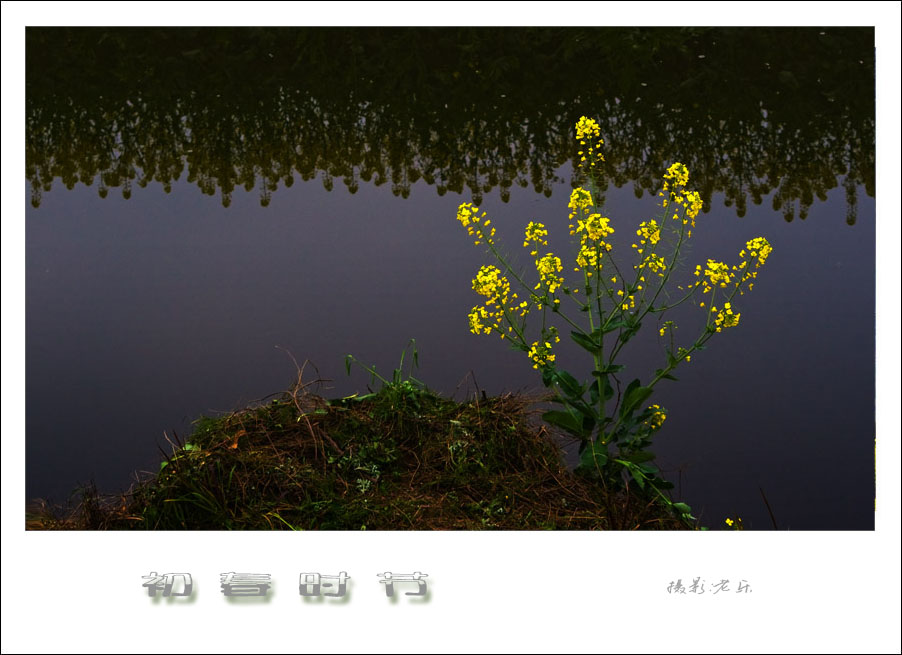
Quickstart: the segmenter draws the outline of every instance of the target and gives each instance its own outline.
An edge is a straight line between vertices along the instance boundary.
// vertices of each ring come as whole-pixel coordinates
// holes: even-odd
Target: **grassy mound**
[[[439,396],[406,381],[362,397],[328,400],[296,389],[266,404],[220,417],[199,419],[194,433],[162,463],[159,473],[122,496],[101,498],[93,489],[83,493],[81,505],[66,518],[55,517],[51,511],[31,512],[26,527],[48,529],[431,530],[440,529],[686,529],[684,525],[660,505],[629,492],[608,493],[596,483],[572,473],[561,460],[560,449],[543,427],[535,426],[527,397],[508,395],[459,403]]]

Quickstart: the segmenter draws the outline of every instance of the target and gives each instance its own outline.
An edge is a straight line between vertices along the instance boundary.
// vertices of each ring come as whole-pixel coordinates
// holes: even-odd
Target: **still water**
[[[781,529],[873,529],[874,504],[874,133],[873,30],[587,30],[189,29],[27,30],[26,235],[26,495],[64,501],[76,485],[92,479],[106,492],[127,488],[134,470],[155,470],[164,431],[184,436],[200,414],[228,411],[288,387],[296,375],[290,355],[317,365],[327,396],[364,391],[368,378],[343,371],[347,352],[387,373],[410,338],[418,340],[421,379],[437,391],[462,398],[477,387],[491,394],[542,388],[527,358],[493,338],[469,334],[466,315],[477,300],[469,282],[485,259],[454,219],[460,202],[479,202],[514,251],[529,220],[545,221],[552,245],[566,243],[567,198],[574,183],[572,125],[583,114],[598,118],[606,144],[605,210],[616,230],[615,247],[626,252],[637,223],[653,216],[661,172],[675,159],[686,163],[705,203],[687,260],[733,259],[746,240],[764,235],[775,248],[752,293],[741,298],[741,325],[718,336],[651,399],[670,410],[655,446],[659,464],[705,525],[716,527],[737,514],[752,529],[772,529],[762,489]],[[646,334],[624,352],[629,374],[646,377],[663,363],[657,334]],[[575,346],[562,342],[558,360],[587,375]],[[73,80],[62,63],[76,58],[84,66]]]

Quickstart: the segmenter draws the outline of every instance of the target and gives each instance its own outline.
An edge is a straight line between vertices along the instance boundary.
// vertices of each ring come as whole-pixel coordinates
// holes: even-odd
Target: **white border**
[[[750,651],[899,652],[900,581],[899,482],[900,218],[896,196],[899,175],[899,3],[818,3],[815,18],[822,25],[876,25],[878,85],[877,310],[878,509],[875,533],[544,534],[514,533],[93,534],[24,533],[24,227],[22,198],[24,122],[24,25],[153,24],[157,25],[304,24],[408,25],[441,24],[549,25],[661,23],[669,15],[686,24],[810,24],[810,3],[486,3],[234,3],[3,3],[2,8],[2,203],[2,529],[2,652],[73,652],[257,650],[454,651],[470,648],[528,652],[570,650],[739,652]],[[236,608],[217,593],[217,573],[241,569],[274,574],[277,590],[268,606]],[[295,589],[299,571],[334,573],[344,569],[353,577],[352,602],[334,607],[302,604]],[[198,601],[186,607],[150,603],[140,592],[140,576],[152,571],[190,571],[196,578]],[[386,603],[375,574],[384,570],[429,573],[434,595],[428,604]],[[673,577],[744,577],[752,584],[753,594],[674,598],[661,591]]]

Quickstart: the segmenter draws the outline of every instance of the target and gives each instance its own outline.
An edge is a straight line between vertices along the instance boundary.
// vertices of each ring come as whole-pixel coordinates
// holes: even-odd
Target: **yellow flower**
[[[605,238],[614,233],[614,229],[610,226],[609,219],[597,213],[593,213],[583,220],[578,219],[576,233],[585,232],[586,237],[595,241],[600,242]]]
[[[550,253],[540,259],[536,260],[536,267],[540,277],[540,283],[534,288],[539,289],[544,285],[548,287],[548,292],[553,294],[564,281],[563,277],[557,275],[563,268],[559,258]]]
[[[490,314],[485,306],[477,306],[472,309],[468,316],[470,328],[470,331],[475,334],[481,334],[479,333],[489,334],[493,328],[498,328],[494,321],[494,316]]]
[[[687,167],[681,163],[677,162],[670,166],[663,177],[666,181],[664,187],[666,191],[668,188],[668,181],[673,188],[685,186],[688,182],[689,173]]]
[[[484,224],[480,225],[482,219],[486,217],[486,212],[479,213],[479,208],[472,205],[472,203],[464,203],[459,206],[457,214],[457,219],[461,222],[462,226],[466,227],[469,235],[475,237],[475,245],[479,245],[483,240],[489,244],[493,243],[492,238],[495,234],[495,228],[487,229],[492,221],[486,220]]]
[[[648,409],[652,410],[652,414],[647,421],[647,425],[653,430],[658,430],[663,424],[667,416],[666,411],[662,409],[659,405],[656,404],[649,407]]]
[[[510,293],[510,283],[497,267],[489,265],[480,268],[472,282],[472,289],[486,298],[484,306],[473,308],[468,316],[470,331],[476,334],[488,334],[494,330],[500,332],[508,311],[521,311],[521,316],[526,314],[522,304],[516,305],[513,301],[518,295]]]
[[[730,283],[732,279],[729,267],[724,262],[717,262],[708,258],[706,267],[704,274],[707,278],[704,282],[703,292],[706,293],[716,286],[725,287]]]
[[[764,265],[769,255],[773,250],[766,238],[762,237],[758,237],[747,242],[746,246],[750,252],[748,253],[753,257],[757,257],[758,261],[756,265],[756,268]]]
[[[490,304],[501,301],[505,303],[510,290],[510,284],[506,277],[504,277],[499,269],[492,265],[487,265],[481,267],[472,283],[473,290],[487,298],[486,304]]]
[[[690,191],[685,193],[685,204],[687,212],[687,216],[692,220],[696,217],[703,205],[699,193],[695,191]],[[694,227],[694,219],[692,224]],[[690,235],[691,237],[691,230]]]
[[[590,169],[596,166],[596,162],[605,161],[600,149],[604,142],[600,137],[600,128],[595,120],[582,116],[576,124],[576,137],[582,147],[578,152],[580,159],[578,166],[582,168],[588,161]]]
[[[465,228],[466,227],[470,226],[475,216],[475,222],[479,221],[478,214],[479,208],[472,205],[472,203],[464,203],[459,206],[457,214],[457,218]]]
[[[710,310],[717,313],[715,320],[716,331],[721,332],[723,328],[733,327],[739,324],[741,313],[734,313],[731,307],[731,303],[727,302],[722,310],[718,311],[715,306]]]
[[[528,356],[534,363],[532,368],[537,369],[541,366],[544,367],[554,362],[556,356],[550,352],[551,348],[551,344],[548,341],[540,344],[537,340],[531,346],[528,352]]]
[[[596,121],[585,116],[582,116],[576,124],[576,138],[580,140],[588,139],[600,136],[600,129]]]
[[[643,245],[648,241],[653,245],[655,245],[659,242],[661,234],[660,225],[659,227],[654,219],[650,221],[640,223],[639,228],[636,234],[641,237],[640,244]]]
[[[665,260],[657,254],[651,253],[645,257],[640,266],[646,267],[660,276],[664,277],[667,268]],[[633,268],[639,268],[638,266]]]
[[[612,246],[603,240],[614,233],[614,228],[610,227],[609,219],[594,212],[583,219],[577,218],[577,229],[571,230],[571,234],[580,233],[580,246],[576,260],[577,264],[585,270],[590,277],[593,269],[601,269],[600,255],[611,251]],[[576,210],[571,215],[571,221],[575,214]],[[590,241],[595,242],[590,245]]]
[[[531,242],[534,248],[531,253],[534,257],[537,253],[538,247],[542,245],[547,246],[548,244],[546,238],[548,235],[548,231],[542,223],[532,221],[526,226],[523,247],[527,247]]]
[[[572,218],[576,215],[577,211],[582,211],[584,212],[593,205],[591,194],[589,191],[581,187],[577,187],[572,191],[568,205],[568,207],[571,211],[570,218]]]

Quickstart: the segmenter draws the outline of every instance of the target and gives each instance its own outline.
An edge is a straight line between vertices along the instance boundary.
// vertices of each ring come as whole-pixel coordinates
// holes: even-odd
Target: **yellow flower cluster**
[[[500,324],[496,313],[490,313],[485,306],[477,306],[472,309],[468,315],[468,320],[471,332],[475,334],[483,333],[488,335],[494,329],[500,329]]]
[[[571,193],[568,207],[571,211],[568,218],[572,221],[576,217],[578,212],[582,211],[584,214],[593,204],[591,193],[581,187],[576,187]],[[569,227],[573,230],[573,224]]]
[[[688,169],[684,164],[677,162],[670,166],[664,176],[663,190],[658,195],[665,198],[662,203],[662,207],[668,207],[671,203],[685,208],[685,215],[682,222],[685,225],[691,222],[691,227],[695,228],[695,219],[703,205],[700,195],[697,191],[688,191],[683,188],[688,183],[689,175]],[[672,218],[677,221],[679,217],[678,209],[675,209]],[[687,233],[687,238],[691,238],[691,229]]]
[[[574,271],[579,271],[580,267],[585,270],[588,276],[592,276],[592,271],[601,268],[599,253],[611,251],[612,246],[604,240],[615,231],[610,225],[609,219],[598,213],[588,213],[593,205],[591,193],[582,187],[578,187],[572,191],[568,205],[570,211],[569,218],[570,235],[580,234],[580,246],[576,259],[578,266]],[[590,240],[595,243],[590,244]]]
[[[545,342],[541,343],[537,341],[532,344],[528,352],[528,356],[534,363],[532,368],[537,369],[541,366],[543,367],[554,362],[556,356],[550,352],[552,347],[550,342]]]
[[[506,304],[510,289],[510,283],[497,267],[490,265],[486,265],[481,267],[472,283],[473,290],[487,298],[486,303],[488,305],[497,303],[502,305]]]
[[[747,242],[748,255],[757,260],[754,268],[759,268],[763,266],[773,249],[764,237],[758,237]],[[752,280],[757,278],[757,271],[750,270],[748,265],[749,261],[745,259],[747,255],[746,250],[744,249],[739,253],[742,260],[738,266],[733,266],[732,270],[742,274],[739,285],[747,281]],[[748,286],[749,291],[753,288],[754,283],[750,282]],[[744,293],[740,288],[740,294]]]
[[[540,277],[540,282],[536,285],[535,289],[539,289],[543,286],[547,287],[549,293],[553,293],[564,283],[564,278],[558,275],[563,269],[560,259],[551,253],[549,253],[542,258],[536,260],[536,267]]]
[[[481,267],[472,283],[473,290],[486,298],[484,306],[474,307],[468,315],[470,331],[476,334],[482,333],[488,334],[495,330],[502,333],[500,337],[504,338],[504,334],[501,329],[501,325],[508,307],[508,303],[517,298],[517,293],[510,294],[510,282],[497,267],[490,265]]]
[[[494,227],[489,228],[491,221],[485,220],[486,212],[479,213],[479,208],[472,205],[472,203],[464,203],[459,206],[457,214],[457,218],[463,226],[467,228],[468,234],[475,239],[475,245],[480,245],[484,240],[489,246],[493,244],[492,238],[496,231]]]
[[[588,139],[596,138],[600,136],[600,129],[596,121],[585,116],[582,116],[578,121],[576,125],[576,138],[581,141]]]
[[[704,282],[703,293],[707,293],[714,287],[718,286],[724,288],[731,282],[732,278],[729,267],[724,262],[717,262],[712,259],[708,259],[706,268],[704,271],[705,278]],[[696,275],[698,275],[701,267],[697,266],[696,271]]]
[[[576,261],[579,266],[573,270],[578,271],[582,268],[586,273],[590,278],[594,269],[601,267],[598,255],[598,251],[594,246],[590,246],[585,237],[576,256]]]
[[[687,210],[687,217],[693,221],[692,225],[694,228],[694,218],[697,216],[703,205],[700,195],[697,191],[689,191],[684,194],[685,206]]]
[[[562,259],[547,251],[549,231],[543,223],[530,221],[525,228],[523,245],[534,259],[539,281],[532,289],[515,273],[511,272],[518,283],[523,284],[529,298],[522,301],[511,290],[511,284],[499,268],[490,265],[481,267],[472,283],[473,290],[485,298],[484,304],[473,308],[468,316],[471,332],[478,334],[496,332],[515,341],[516,346],[526,350],[534,368],[555,367],[551,343],[560,341],[556,328],[545,324],[545,308],[560,313],[559,298],[551,298],[564,284]],[[742,294],[744,282],[753,280],[773,250],[765,238],[760,237],[747,241],[740,255],[740,262],[734,266],[711,259],[695,268],[696,281],[688,286],[689,295],[699,286],[712,295],[708,303],[713,303],[718,289],[725,289],[722,308],[712,307],[706,311],[708,331],[718,331],[739,325],[741,314],[733,309],[730,302],[737,291]],[[645,302],[647,270],[666,280],[670,274],[668,261],[656,252],[662,239],[664,225],[654,220],[640,222],[636,233],[638,240],[633,245],[641,262],[635,266],[637,281],[631,285],[619,281],[620,273],[605,272],[605,278],[594,285],[586,281],[586,294],[597,293],[601,312],[601,292],[606,292],[623,313],[634,309]],[[608,218],[596,212],[592,194],[588,189],[577,187],[571,192],[568,204],[570,235],[580,237],[576,261],[587,277],[602,269],[602,259],[613,247],[607,240],[615,231]],[[662,195],[664,211],[683,223],[676,228],[679,239],[675,247],[677,252],[684,238],[691,238],[696,218],[703,207],[700,193],[686,189],[690,173],[684,164],[676,162],[664,173]],[[471,203],[462,203],[458,209],[457,218],[477,244],[486,243],[507,271],[514,271],[494,246],[495,231],[485,213]],[[605,161],[600,150],[603,143],[598,122],[583,116],[575,127],[580,145],[580,166]],[[542,328],[537,340],[530,344],[524,333],[526,321],[521,321],[534,307],[543,310]],[[653,404],[646,424],[653,430],[659,429],[666,418],[666,411]],[[678,361],[690,362],[690,351],[679,346],[674,354]],[[663,336],[677,328],[672,320],[659,325],[659,336]],[[580,290],[563,287],[565,294],[576,294]],[[614,287],[601,284],[609,278]],[[590,311],[591,305],[585,304],[582,311]]]
[[[755,266],[756,269],[762,267],[773,249],[764,237],[758,237],[747,242],[746,245],[750,256],[757,259]],[[738,267],[734,265],[733,270],[742,273],[742,277],[739,283],[740,285],[745,282],[757,278],[757,271],[750,270],[748,266],[749,262],[745,259],[747,255],[745,248],[738,254],[743,258]],[[754,283],[749,281],[748,290],[752,290]],[[744,293],[740,288],[740,294]]]
[[[576,124],[576,136],[579,141],[581,148],[578,152],[580,159],[579,166],[584,167],[588,163],[590,169],[595,167],[597,162],[603,162],[604,158],[601,152],[601,147],[604,143],[600,136],[600,128],[595,120],[582,116]]]
[[[664,189],[667,190],[670,186],[675,190],[676,188],[683,187],[688,183],[689,175],[688,168],[683,164],[679,162],[675,162],[668,169],[662,178],[665,180]]]
[[[746,247],[752,257],[757,257],[756,269],[764,265],[768,257],[773,250],[766,238],[762,237],[758,237],[747,242]]]
[[[627,296],[623,290],[618,290],[617,294],[622,302],[621,307],[622,310],[627,310],[631,308],[635,308],[635,297],[631,294]],[[637,288],[641,289],[641,285]]]
[[[535,257],[538,253],[538,246],[548,246],[546,238],[548,235],[548,231],[542,223],[532,221],[526,226],[525,233],[525,237],[523,245],[524,248],[532,244],[534,249],[529,253]]]
[[[604,243],[604,239],[614,233],[614,229],[610,225],[609,219],[597,213],[593,213],[584,219],[577,219],[577,224],[576,233],[585,233],[584,236],[595,241],[606,250],[610,251],[611,245]]]
[[[712,305],[711,312],[717,314],[715,321],[716,331],[721,332],[723,328],[733,327],[739,324],[741,314],[732,312],[731,303],[726,302],[722,310],[717,310],[717,308]]]
[[[655,273],[661,277],[664,277],[667,267],[666,263],[663,257],[654,253],[650,253],[645,257],[640,265],[634,266],[635,269],[646,268]],[[640,254],[643,251],[639,250]]]
[[[610,225],[609,219],[597,213],[592,213],[584,219],[577,218],[577,227],[570,234],[580,233],[580,246],[576,260],[579,266],[585,270],[588,276],[592,276],[592,270],[602,268],[599,259],[599,252],[610,252],[612,246],[604,240],[615,231]],[[595,243],[590,244],[590,240]]]
[[[648,408],[654,411],[646,423],[651,427],[652,430],[658,430],[663,424],[667,416],[664,410],[659,405],[655,404]]]
[[[655,245],[660,241],[661,233],[661,229],[654,219],[649,221],[640,223],[639,228],[636,233],[640,238],[639,245],[644,246],[648,243]],[[639,250],[640,254],[643,250]]]

